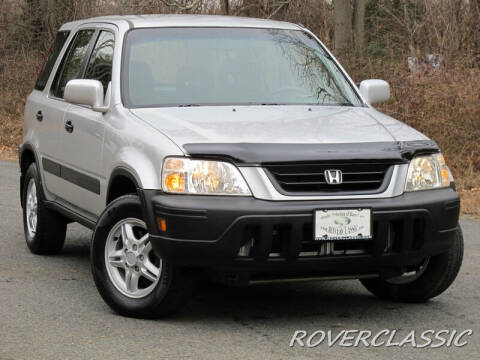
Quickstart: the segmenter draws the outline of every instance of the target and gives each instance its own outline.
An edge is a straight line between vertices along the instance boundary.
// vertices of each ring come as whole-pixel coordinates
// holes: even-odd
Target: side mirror
[[[95,111],[104,113],[104,112],[108,111],[109,106],[104,104],[105,99],[103,86],[101,82],[97,80],[85,79],[76,79],[68,81],[66,85],[64,93],[64,99],[70,103],[81,105],[88,105]],[[108,90],[107,95],[108,97]]]
[[[369,80],[365,80],[360,83],[360,92],[368,104],[373,104],[382,102],[387,101],[390,97],[390,89],[389,85],[386,81],[377,79],[371,79]]]

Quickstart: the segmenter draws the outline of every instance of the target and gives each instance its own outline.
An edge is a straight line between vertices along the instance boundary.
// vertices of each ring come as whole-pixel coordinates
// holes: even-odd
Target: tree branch
[[[290,2],[290,0],[285,0],[287,1],[284,1],[281,5],[277,7],[277,9],[270,14],[267,18],[269,19],[276,15],[283,7],[287,6]]]
[[[188,10],[192,10],[192,9],[200,4],[202,0],[196,0],[186,5],[181,5],[177,2],[172,2],[165,0],[161,0],[161,2],[167,6],[171,7],[175,7],[179,10],[183,11]]]

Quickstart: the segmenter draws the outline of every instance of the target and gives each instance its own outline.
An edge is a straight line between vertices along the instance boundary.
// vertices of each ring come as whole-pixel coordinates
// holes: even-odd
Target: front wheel
[[[136,195],[125,195],[111,202],[100,217],[94,233],[91,250],[92,270],[95,283],[101,295],[108,305],[117,312],[126,316],[144,318],[154,318],[168,315],[181,307],[188,300],[192,285],[190,276],[181,269],[175,267],[154,253],[143,217],[140,201]]]
[[[370,292],[382,299],[405,302],[424,302],[431,298],[439,295],[447,289],[454,281],[461,267],[463,256],[464,245],[462,232],[459,225],[451,248],[447,252],[425,259],[416,269],[408,274],[390,279],[362,279],[361,282]]]

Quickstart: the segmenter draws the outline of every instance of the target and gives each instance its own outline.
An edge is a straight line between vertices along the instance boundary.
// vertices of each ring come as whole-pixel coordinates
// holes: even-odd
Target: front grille
[[[351,194],[376,193],[384,191],[387,187],[390,180],[393,169],[393,165],[386,163],[294,163],[284,163],[282,164],[270,164],[265,166],[267,173],[275,186],[281,193],[292,194],[308,194],[337,193],[339,192]],[[341,184],[327,184],[324,172],[327,170],[341,170],[343,179]]]

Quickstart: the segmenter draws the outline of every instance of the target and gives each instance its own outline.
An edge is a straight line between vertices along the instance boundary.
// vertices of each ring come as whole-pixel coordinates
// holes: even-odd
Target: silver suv
[[[462,263],[463,241],[458,221],[460,204],[452,177],[436,144],[419,132],[373,109],[371,104],[389,99],[389,85],[381,80],[362,80],[359,89],[316,36],[300,25],[266,20],[208,16],[113,16],[70,22],[61,27],[26,105],[23,142],[19,152],[21,175],[21,200],[27,245],[34,254],[59,253],[64,243],[67,223],[77,222],[92,229],[91,260],[94,280],[102,297],[117,313],[137,317],[156,317],[169,314],[187,301],[194,284],[206,277],[232,285],[242,285],[284,281],[357,278],[376,296],[397,301],[420,302],[441,294],[454,280]]]

